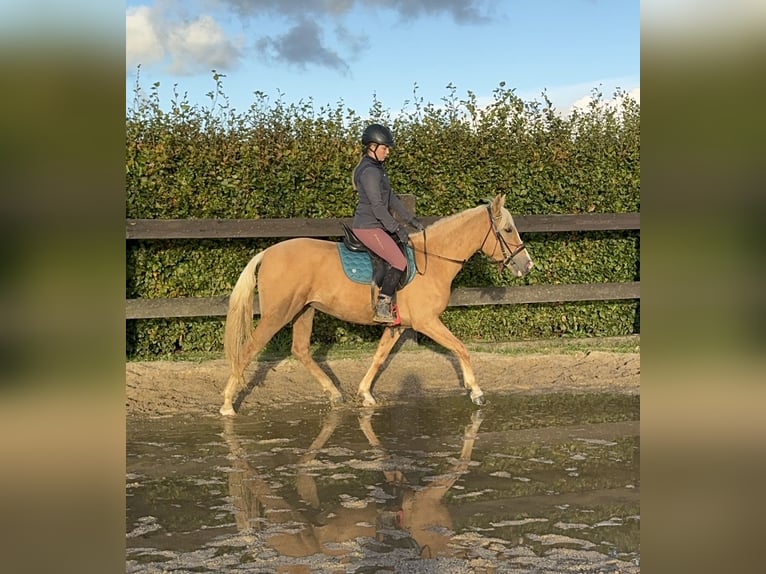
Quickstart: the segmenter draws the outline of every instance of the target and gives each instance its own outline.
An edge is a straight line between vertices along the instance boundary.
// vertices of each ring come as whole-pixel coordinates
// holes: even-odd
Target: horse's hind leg
[[[318,380],[324,392],[328,394],[330,400],[333,405],[343,402],[342,395],[325,372],[319,366],[314,360],[310,353],[310,338],[312,331],[315,312],[314,308],[310,307],[306,307],[294,320],[293,324],[292,345],[292,354],[307,368],[314,378]]]
[[[376,351],[371,365],[360,384],[357,393],[363,400],[363,406],[373,406],[377,403],[370,391],[373,380],[388,356],[391,350],[402,334],[404,328],[396,327],[388,327],[384,331]]]
[[[426,324],[421,324],[417,325],[417,330],[430,338],[435,342],[450,350],[458,359],[462,372],[464,386],[470,390],[470,397],[473,403],[477,405],[484,405],[486,401],[482,390],[476,382],[474,372],[470,362],[468,351],[462,342],[454,336],[444,324],[438,318]]]
[[[244,371],[252,360],[266,345],[271,339],[286,323],[285,321],[274,321],[262,316],[256,328],[253,330],[250,338],[241,351],[241,358],[238,365],[233,368],[223,393],[224,397],[224,401],[219,411],[223,416],[232,416],[236,414],[233,405],[234,396],[237,389],[244,386]]]

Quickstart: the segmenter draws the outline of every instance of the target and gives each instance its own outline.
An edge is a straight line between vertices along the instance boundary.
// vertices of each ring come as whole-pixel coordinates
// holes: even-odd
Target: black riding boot
[[[404,271],[390,267],[386,273],[383,279],[375,307],[375,312],[373,320],[380,323],[394,323],[396,319],[393,315],[391,309],[392,299]]]

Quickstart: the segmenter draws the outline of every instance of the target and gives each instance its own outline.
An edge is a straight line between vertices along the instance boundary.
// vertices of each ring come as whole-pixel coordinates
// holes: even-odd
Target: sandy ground
[[[568,392],[598,392],[639,393],[640,371],[640,354],[636,338],[636,352],[617,352],[600,349],[601,345],[593,344],[594,350],[558,352],[554,349],[542,353],[530,346],[519,354],[472,351],[471,358],[478,382],[490,402],[493,394]],[[126,364],[126,411],[128,416],[153,417],[185,413],[217,415],[228,374],[227,365],[223,359],[203,362],[174,362],[168,361],[130,362]],[[452,355],[439,352],[409,341],[393,352],[376,379],[372,391],[381,404],[411,399],[424,394],[465,394],[457,362]],[[238,412],[244,413],[253,408],[300,402],[322,402],[326,399],[319,386],[302,364],[291,357],[278,361],[255,362],[246,370],[247,389]],[[357,353],[351,358],[317,359],[320,365],[341,390],[348,403],[356,402],[356,389],[370,364],[372,353]]]

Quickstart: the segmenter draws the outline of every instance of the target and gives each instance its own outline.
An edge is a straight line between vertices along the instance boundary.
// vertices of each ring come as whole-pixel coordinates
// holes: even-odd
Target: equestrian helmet
[[[379,124],[370,124],[364,131],[362,135],[362,143],[365,147],[372,143],[375,143],[388,146],[390,148],[394,148],[395,146],[393,135],[390,129]]]

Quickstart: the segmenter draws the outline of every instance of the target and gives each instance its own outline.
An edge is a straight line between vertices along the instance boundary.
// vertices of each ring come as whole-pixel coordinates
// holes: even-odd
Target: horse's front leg
[[[391,350],[400,337],[404,329],[401,327],[387,327],[384,331],[375,353],[370,367],[360,383],[357,394],[363,401],[363,406],[373,406],[377,403],[371,393],[371,389],[372,383],[376,375],[390,353]]]
[[[449,329],[437,318],[425,324],[419,324],[414,328],[431,339],[449,350],[458,358],[462,373],[464,386],[470,390],[470,397],[473,403],[480,406],[485,404],[486,400],[483,392],[476,382],[474,372],[470,362],[470,358],[467,350],[463,343],[452,334]]]

